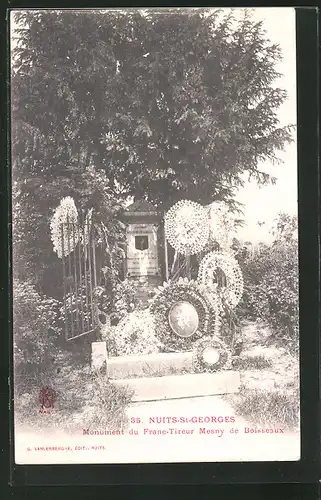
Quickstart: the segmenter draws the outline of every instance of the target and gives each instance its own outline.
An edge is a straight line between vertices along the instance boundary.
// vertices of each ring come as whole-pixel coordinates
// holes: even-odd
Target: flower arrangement
[[[53,244],[53,248],[59,258],[69,255],[75,248],[78,242],[78,231],[72,230],[78,223],[78,212],[72,197],[65,197],[60,202],[60,203],[56,209],[50,223],[51,233],[51,237]]]
[[[213,337],[204,337],[195,343],[193,350],[193,368],[196,373],[203,372],[214,372],[223,369],[230,368],[231,364],[231,354],[230,350],[220,339]]]
[[[156,335],[163,347],[163,350],[172,352],[182,350],[187,351],[192,347],[195,341],[204,335],[212,333],[218,329],[218,308],[213,301],[209,300],[208,294],[203,286],[194,281],[180,278],[178,281],[171,283],[165,283],[163,287],[159,287],[159,291],[152,300],[150,306],[150,310],[155,318],[155,323]],[[174,306],[178,307],[181,303],[189,305],[189,310],[194,312],[194,317],[197,316],[197,324],[194,330],[188,330],[188,335],[179,335],[179,319],[177,318],[175,328],[171,315]],[[184,330],[184,326],[180,329]]]
[[[111,318],[114,323],[117,323],[125,317],[127,317],[128,313],[133,312],[139,305],[139,301],[137,298],[137,292],[139,285],[137,282],[126,279],[116,284],[116,285],[113,289]]]
[[[160,343],[155,333],[155,325],[154,318],[148,309],[131,312],[120,321],[117,326],[116,326],[110,330],[110,336],[107,338],[114,344],[117,357],[118,356],[123,355],[140,355],[153,354],[159,352],[160,347]]]
[[[165,231],[166,237],[171,246],[179,253],[187,255],[192,255],[201,251],[207,243],[209,236],[209,224],[206,209],[199,204],[188,200],[184,200],[176,203],[165,215]]]
[[[233,215],[229,211],[228,206],[223,202],[214,202],[207,207],[209,220],[209,235],[211,241],[216,241],[219,245],[221,250],[225,252],[231,252],[232,243],[233,237],[235,234],[235,221]]]
[[[202,260],[199,267],[198,280],[210,290],[214,288],[219,291],[219,293],[222,302],[226,303],[231,308],[235,308],[241,299],[243,292],[243,279],[242,272],[238,263],[234,257],[228,253],[218,252],[213,251],[206,255]],[[218,270],[223,271],[224,279],[220,286],[216,283]]]

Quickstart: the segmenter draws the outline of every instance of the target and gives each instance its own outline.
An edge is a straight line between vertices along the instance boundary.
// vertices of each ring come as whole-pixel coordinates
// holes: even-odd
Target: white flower
[[[118,355],[137,355],[150,354],[159,352],[160,345],[155,335],[155,329],[154,318],[148,309],[140,311],[138,310],[130,313],[118,323],[113,332],[114,339]]]
[[[75,249],[79,238],[77,229],[78,219],[78,213],[73,198],[69,197],[66,197],[61,200],[59,205],[56,209],[50,223],[51,235],[54,250],[60,258],[69,254]]]
[[[208,240],[209,234],[209,224],[206,209],[199,204],[188,200],[184,200],[176,203],[165,215],[165,231],[167,240],[175,250],[183,254],[188,254],[192,255],[201,251],[205,246]]]
[[[215,241],[220,245],[220,249],[226,252],[231,252],[231,247],[233,238],[236,234],[235,225],[235,220],[234,215],[229,210],[228,206],[223,202],[215,202],[208,206],[208,210],[210,233],[210,238]]]

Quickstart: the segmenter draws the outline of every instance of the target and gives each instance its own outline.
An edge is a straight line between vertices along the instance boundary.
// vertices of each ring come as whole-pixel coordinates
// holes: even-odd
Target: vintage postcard
[[[300,461],[300,412],[298,268],[295,11],[291,8],[219,9],[190,8],[124,9],[94,10],[11,10],[11,130],[13,261],[14,447],[16,464],[88,464],[286,461]]]

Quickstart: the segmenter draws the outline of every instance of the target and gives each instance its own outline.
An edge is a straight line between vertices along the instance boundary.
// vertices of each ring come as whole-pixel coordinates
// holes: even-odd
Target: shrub
[[[137,307],[139,303],[137,296],[138,283],[127,279],[116,283],[114,278],[107,281],[108,287],[99,286],[94,289],[94,296],[99,310],[103,312],[109,316],[113,325],[115,325],[123,318]]]
[[[137,295],[138,283],[131,280],[126,279],[117,284],[114,291],[113,302],[113,306],[112,311],[111,318],[114,323],[117,323],[129,313],[133,311],[137,307],[138,303]]]
[[[282,232],[277,233],[274,242],[270,245],[261,245],[254,254],[249,254],[243,263],[244,285],[244,293],[241,306],[249,318],[266,322],[272,327],[273,334],[287,343],[290,348],[296,349],[298,345],[299,325],[298,258],[298,246],[296,238],[291,237],[284,227]],[[278,221],[278,230],[281,222],[285,217],[285,225],[290,223],[285,216]]]
[[[40,295],[33,285],[27,282],[13,281],[13,326],[14,366],[16,381],[19,385],[23,382],[27,385],[35,377],[46,371],[48,367],[55,357],[55,350],[57,350],[55,343],[55,337],[60,333],[57,324],[58,313],[60,304],[57,300]]]

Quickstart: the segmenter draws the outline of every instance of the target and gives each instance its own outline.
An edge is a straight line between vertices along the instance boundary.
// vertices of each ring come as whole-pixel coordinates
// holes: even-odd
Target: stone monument
[[[162,216],[153,205],[143,200],[138,200],[129,206],[124,213],[122,218],[126,225],[126,256],[124,264],[125,278],[139,282],[139,294],[141,299],[147,299],[152,288],[159,285],[163,280],[161,268],[161,254],[160,250],[162,237],[163,228],[161,223]]]

